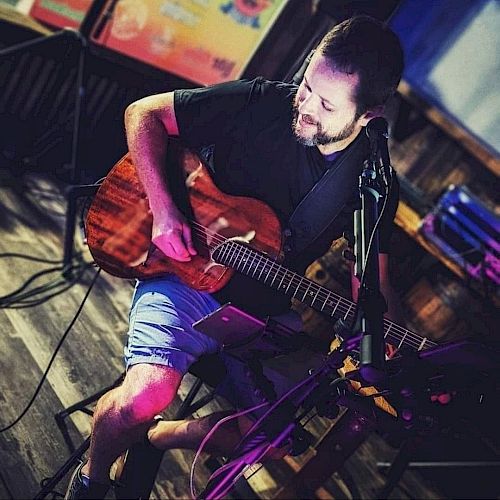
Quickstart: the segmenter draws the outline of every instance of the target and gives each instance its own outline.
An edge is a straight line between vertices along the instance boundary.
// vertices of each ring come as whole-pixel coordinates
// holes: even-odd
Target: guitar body
[[[235,272],[231,269],[216,263],[211,259],[210,250],[216,247],[219,240],[230,238],[247,242],[254,249],[276,259],[280,256],[281,240],[281,230],[279,220],[271,209],[264,203],[250,198],[227,195],[215,186],[206,167],[197,155],[172,141],[169,145],[169,157],[167,169],[168,185],[176,204],[192,223],[193,240],[198,253],[188,262],[181,262],[168,258],[151,243],[152,218],[146,193],[140,181],[135,167],[129,154],[125,155],[112,169],[100,187],[88,212],[86,223],[87,243],[96,263],[104,270],[117,277],[144,279],[174,273],[188,285],[198,290],[214,292],[223,287]]]

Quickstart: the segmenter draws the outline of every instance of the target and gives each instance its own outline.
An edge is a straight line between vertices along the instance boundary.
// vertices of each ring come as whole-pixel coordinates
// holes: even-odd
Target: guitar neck
[[[355,312],[356,304],[307,278],[300,275],[290,270],[268,257],[237,241],[227,240],[212,254],[217,263],[232,268],[245,275],[257,280],[274,289],[309,306],[315,310],[336,319],[352,320]],[[405,346],[417,350],[422,350],[437,344],[389,320],[384,319],[384,339],[398,348]]]

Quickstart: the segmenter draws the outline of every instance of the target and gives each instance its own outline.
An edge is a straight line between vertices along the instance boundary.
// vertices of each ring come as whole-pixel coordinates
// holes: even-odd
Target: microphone
[[[377,117],[372,119],[368,123],[366,127],[366,133],[371,143],[373,139],[379,141],[380,136],[388,138],[388,124],[386,119],[382,117]]]
[[[377,117],[370,120],[366,126],[366,133],[370,143],[371,154],[371,158],[381,174],[385,185],[388,186],[392,175],[392,168],[390,164],[390,160],[388,148],[388,123],[386,119],[382,117]]]

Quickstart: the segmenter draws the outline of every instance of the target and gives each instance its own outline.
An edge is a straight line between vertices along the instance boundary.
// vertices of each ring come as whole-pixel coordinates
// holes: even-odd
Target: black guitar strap
[[[289,220],[289,226],[284,232],[285,251],[298,254],[311,244],[330,224],[340,213],[356,188],[363,164],[369,154],[369,142],[363,130],[354,141],[322,176],[296,207]]]

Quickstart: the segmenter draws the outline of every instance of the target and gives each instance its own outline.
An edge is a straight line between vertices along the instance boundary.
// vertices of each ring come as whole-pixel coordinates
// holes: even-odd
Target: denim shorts
[[[192,364],[202,355],[216,353],[220,347],[217,341],[193,329],[192,324],[221,306],[209,293],[196,291],[185,285],[174,275],[165,277],[137,282],[129,317],[128,342],[124,351],[126,368],[139,363],[158,364],[170,367],[184,375]]]
[[[192,324],[221,306],[210,294],[193,290],[173,275],[139,282],[136,286],[129,317],[128,342],[124,350],[126,367],[141,363],[156,364],[171,367],[183,375],[188,371],[190,366],[202,355],[216,353],[221,347],[217,341],[192,328]],[[223,352],[221,358],[227,370],[225,378],[217,389],[217,394],[225,398],[238,409],[259,404],[254,378],[250,374],[245,363]],[[317,366],[319,360],[309,352],[303,351],[263,362],[263,371],[272,383],[278,395],[282,394],[296,382],[306,377],[308,370]],[[298,327],[296,323],[292,326]]]

